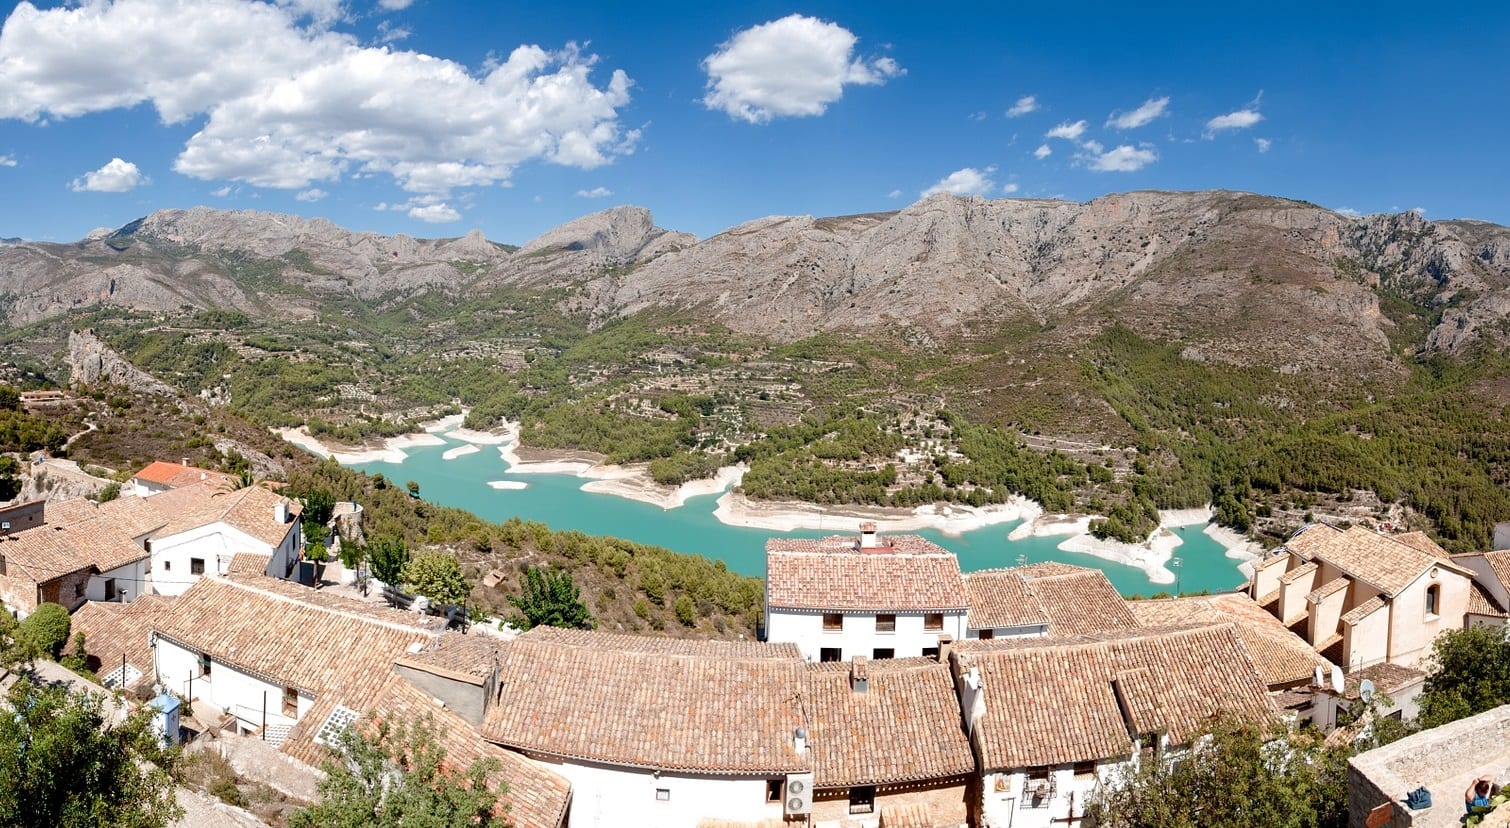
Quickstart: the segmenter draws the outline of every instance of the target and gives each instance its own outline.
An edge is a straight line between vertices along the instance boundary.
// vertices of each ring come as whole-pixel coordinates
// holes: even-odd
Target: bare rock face
[[[123,386],[139,392],[157,394],[165,396],[177,396],[177,392],[167,385],[132,365],[117,354],[90,330],[75,330],[70,334],[67,361],[70,368],[70,382],[74,387],[95,385],[103,382]]]

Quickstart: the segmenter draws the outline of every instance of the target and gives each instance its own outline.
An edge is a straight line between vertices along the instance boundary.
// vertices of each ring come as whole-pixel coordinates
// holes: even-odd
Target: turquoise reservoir
[[[422,498],[441,505],[463,508],[487,520],[502,522],[512,517],[544,523],[557,530],[573,529],[596,535],[608,535],[725,561],[731,570],[747,575],[764,575],[764,542],[774,536],[816,538],[840,531],[796,531],[788,533],[726,525],[713,517],[717,494],[689,499],[683,507],[669,510],[614,495],[582,492],[586,478],[557,474],[509,474],[507,465],[494,445],[446,461],[442,454],[465,443],[441,434],[447,445],[405,448],[408,457],[402,464],[379,462],[356,464],[351,467],[373,474],[379,473],[401,485],[410,480],[420,483]],[[1174,591],[1174,585],[1154,585],[1141,570],[1088,555],[1057,550],[1063,536],[1007,540],[1015,521],[951,536],[927,529],[916,533],[958,554],[962,569],[969,571],[1051,560],[1101,569],[1122,594]],[[1230,590],[1244,581],[1235,561],[1197,525],[1174,530],[1184,542],[1174,553],[1183,561],[1177,572],[1181,591]],[[528,484],[526,489],[493,489],[489,481],[512,480]]]

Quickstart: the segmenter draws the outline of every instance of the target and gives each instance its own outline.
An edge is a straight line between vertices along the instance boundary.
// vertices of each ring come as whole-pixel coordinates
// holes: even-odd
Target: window
[[[204,573],[205,565],[204,559],[200,558],[191,558],[191,574],[196,575],[201,575]]]
[[[1077,778],[1092,777],[1096,774],[1096,763],[1092,761],[1080,762],[1075,763],[1073,769],[1074,774]]]
[[[822,628],[826,631],[835,631],[842,630],[843,626],[843,613],[824,613],[822,617]]]
[[[924,615],[924,629],[927,631],[943,631],[943,617],[942,613],[928,613]]]
[[[296,689],[292,687],[284,687],[282,697],[282,715],[292,718],[297,718],[298,712],[298,695]]]
[[[1425,611],[1427,616],[1434,616],[1439,614],[1440,585],[1433,585],[1429,586],[1426,592],[1426,606]]]
[[[849,814],[868,814],[874,812],[875,787],[871,786],[851,788],[849,796]]]
[[[873,659],[879,660],[882,659],[891,659],[895,657],[895,652],[893,648],[875,648],[873,651]]]
[[[85,592],[85,582],[76,582],[74,585],[74,597],[79,598],[83,597]]]
[[[171,571],[171,560],[165,560],[161,563],[163,563],[163,571]]]
[[[896,627],[896,618],[895,614],[878,614],[876,617],[876,628],[877,632],[894,632]]]
[[[936,647],[924,647],[922,650],[922,657],[929,658],[937,659],[939,656],[940,648],[935,646]]]
[[[994,639],[994,629],[983,629],[979,631],[979,640],[990,640]]]
[[[655,794],[656,801],[670,801],[670,792],[668,788],[657,788]]]
[[[207,677],[211,675],[212,660],[210,655],[202,653],[199,658],[200,662],[201,675]]]
[[[835,647],[825,647],[820,649],[820,662],[837,662],[842,660],[842,653],[841,648]]]
[[[115,579],[111,578],[104,581],[104,590],[105,600],[108,601],[114,600],[117,596],[116,585]]]
[[[766,801],[769,803],[778,803],[782,801],[783,789],[783,780],[779,779],[772,779],[767,781]]]

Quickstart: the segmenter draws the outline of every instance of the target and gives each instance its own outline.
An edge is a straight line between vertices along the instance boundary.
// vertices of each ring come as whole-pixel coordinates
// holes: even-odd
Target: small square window
[[[191,558],[191,574],[196,575],[201,575],[204,573],[205,565],[204,559],[198,558]]]
[[[163,563],[163,571],[171,571],[171,560],[165,560],[161,563]]]
[[[928,658],[938,659],[940,651],[940,647],[926,647],[922,649],[922,656]]]
[[[783,795],[783,780],[779,779],[769,779],[767,783],[766,801],[769,803],[777,803],[782,801]]]
[[[211,675],[212,667],[212,659],[210,655],[206,654],[200,654],[200,663],[201,675],[207,677]]]
[[[943,628],[943,613],[928,613],[924,615],[924,629],[927,631],[941,631]]]
[[[293,718],[297,718],[298,710],[298,695],[296,689],[292,687],[285,687],[283,691],[282,702],[282,714],[287,717]]]
[[[1076,777],[1093,777],[1096,772],[1096,764],[1094,761],[1076,762],[1073,767],[1073,772]]]
[[[842,652],[841,648],[835,647],[825,647],[820,649],[820,662],[837,662],[842,660]]]
[[[824,613],[822,617],[822,628],[826,631],[838,631],[843,629],[843,623],[844,617],[842,613]]]
[[[994,629],[983,629],[979,631],[979,640],[994,640]]]
[[[876,617],[876,628],[877,632],[894,632],[896,628],[896,618],[895,614],[878,614]]]
[[[886,659],[891,659],[895,657],[895,650],[892,648],[875,648],[873,651],[873,659],[877,660]]]
[[[656,790],[655,797],[657,801],[670,801],[670,790],[667,788],[657,788]]]
[[[874,809],[875,790],[873,786],[851,788],[849,798],[849,814],[864,814],[873,813]]]

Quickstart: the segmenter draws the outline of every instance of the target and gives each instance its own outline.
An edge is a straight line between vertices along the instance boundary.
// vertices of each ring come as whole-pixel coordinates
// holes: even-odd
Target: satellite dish
[[[1320,666],[1316,666],[1314,669],[1313,678],[1313,685],[1317,687],[1321,687],[1325,685],[1326,681],[1326,677],[1324,669]]]
[[[1375,685],[1370,679],[1364,678],[1360,683],[1359,691],[1360,697],[1365,704],[1370,703],[1375,693]]]
[[[1333,665],[1331,672],[1331,684],[1334,691],[1338,694],[1343,694],[1345,686],[1344,674],[1340,667]]]

